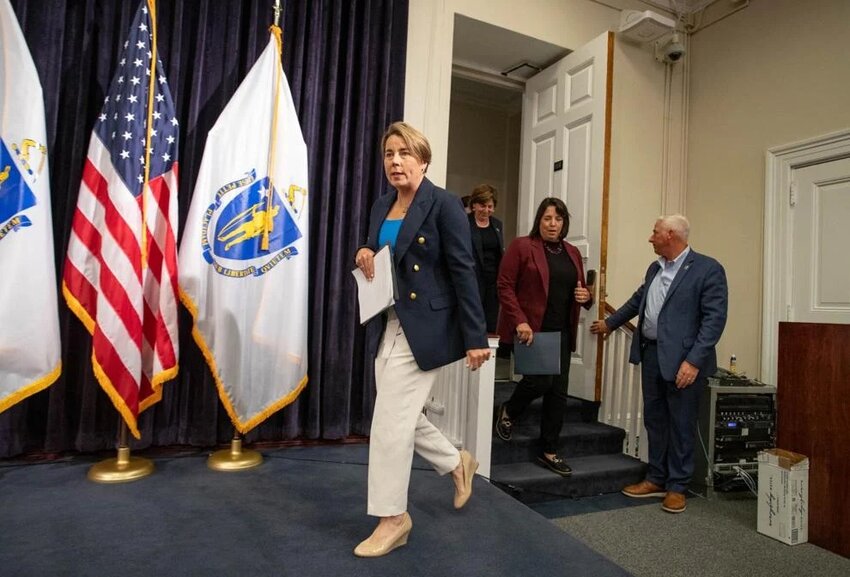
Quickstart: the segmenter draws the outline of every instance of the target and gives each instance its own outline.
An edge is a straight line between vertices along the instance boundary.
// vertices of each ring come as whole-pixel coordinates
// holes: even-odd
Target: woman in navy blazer
[[[575,350],[580,307],[590,308],[593,299],[585,285],[582,259],[578,250],[565,240],[569,227],[569,214],[563,201],[552,197],[543,199],[538,208],[532,230],[528,236],[515,239],[508,248],[502,260],[497,283],[501,307],[499,334],[501,343],[513,343],[515,335],[519,342],[515,346],[531,345],[536,331],[561,332],[560,375],[525,375],[517,385],[510,399],[499,408],[496,421],[496,433],[504,442],[511,439],[513,423],[535,398],[543,396],[540,430],[541,450],[537,462],[563,477],[571,474],[571,468],[557,455],[560,433],[566,408],[571,352]]]
[[[406,543],[413,524],[407,511],[407,493],[414,450],[431,463],[440,475],[451,473],[455,484],[454,508],[462,508],[472,493],[472,480],[479,464],[468,451],[458,451],[424,415],[422,411],[440,367],[465,357],[468,368],[477,370],[490,356],[466,216],[459,198],[434,185],[424,176],[432,155],[427,139],[417,130],[400,121],[387,129],[382,142],[385,174],[394,191],[377,199],[371,211],[367,243],[356,253],[355,262],[369,279],[374,276],[374,255],[381,246],[390,245],[400,297],[387,313],[371,320],[367,326],[367,350],[375,356],[376,397],[370,437],[367,513],[381,519],[371,536],[358,545],[353,553],[362,557],[379,557]]]

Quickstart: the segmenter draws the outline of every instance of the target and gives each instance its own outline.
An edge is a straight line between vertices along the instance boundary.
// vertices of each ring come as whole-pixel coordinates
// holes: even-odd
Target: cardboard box
[[[806,456],[781,449],[768,449],[758,453],[758,512],[757,531],[790,545],[808,542],[808,479],[809,461]]]

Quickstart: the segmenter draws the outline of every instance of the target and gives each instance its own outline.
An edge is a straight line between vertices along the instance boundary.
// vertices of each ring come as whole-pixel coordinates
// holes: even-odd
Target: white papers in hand
[[[357,284],[360,316],[360,323],[364,324],[374,317],[394,304],[395,300],[394,269],[389,246],[385,244],[374,256],[374,277],[370,282],[359,268],[355,268],[352,272]]]

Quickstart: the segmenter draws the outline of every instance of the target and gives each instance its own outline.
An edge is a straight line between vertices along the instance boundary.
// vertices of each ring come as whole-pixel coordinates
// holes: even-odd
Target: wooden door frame
[[[601,216],[602,220],[600,227],[600,260],[597,281],[599,288],[598,292],[594,286],[590,289],[597,295],[597,316],[598,320],[604,320],[606,312],[606,298],[608,242],[609,195],[610,185],[611,147],[613,97],[614,37],[613,31],[608,34],[608,58],[607,67],[605,127],[604,132],[605,136],[604,149]],[[602,378],[605,340],[602,335],[597,336],[595,387],[594,397],[597,402],[601,401],[602,393]]]
[[[792,196],[791,186],[793,171],[800,168],[850,157],[850,129],[768,149],[766,155],[764,226],[762,326],[760,380],[770,384],[776,383],[777,369],[778,323],[787,320],[790,304],[791,270],[791,214],[789,208]]]

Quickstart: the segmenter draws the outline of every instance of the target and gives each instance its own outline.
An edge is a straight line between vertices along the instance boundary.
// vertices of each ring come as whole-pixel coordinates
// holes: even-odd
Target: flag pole
[[[237,471],[251,468],[257,466],[262,463],[263,459],[262,454],[257,451],[242,449],[242,437],[238,431],[234,429],[234,435],[229,449],[222,449],[211,454],[207,461],[207,465],[211,469],[219,471]]]
[[[269,151],[267,168],[269,184],[265,212],[265,218],[261,243],[261,250],[269,251],[269,237],[273,224],[274,176],[278,115],[280,94],[282,62],[282,49],[283,45],[282,32],[279,23],[281,9],[280,0],[275,0],[274,11],[274,23],[269,29],[275,37],[277,44],[277,64],[275,68],[275,91],[273,103],[273,109]]]
[[[151,460],[131,456],[128,441],[128,426],[121,416],[119,427],[119,437],[116,457],[93,465],[86,476],[89,480],[98,483],[120,483],[134,481],[150,475],[155,468]],[[149,186],[154,89],[156,80],[157,45],[156,4],[155,0],[146,0],[152,26],[151,59],[144,152],[144,172],[141,196],[141,225],[140,229],[141,251],[141,269],[147,268],[148,258],[146,209]]]
[[[120,418],[118,447],[117,452],[117,457],[105,460],[92,466],[88,471],[87,478],[93,482],[105,484],[131,482],[146,477],[154,471],[154,463],[148,459],[137,457],[131,457],[128,442],[128,428],[124,420]]]
[[[146,269],[148,262],[147,230],[146,215],[147,192],[150,188],[149,180],[150,174],[150,165],[151,145],[155,86],[156,80],[157,42],[156,4],[155,0],[146,0],[152,25],[151,57],[146,126],[144,158],[144,177],[142,188],[141,217],[141,268]]]
[[[276,86],[275,90],[273,118],[271,130],[271,140],[268,161],[268,175],[269,181],[261,246],[261,250],[269,251],[269,235],[273,222],[273,175],[278,104],[280,79],[279,72],[281,64],[280,55],[282,51],[282,34],[278,25],[281,11],[280,0],[275,0],[274,8],[274,23],[270,30],[276,37],[278,48],[278,64],[276,72]],[[223,449],[215,452],[208,458],[207,463],[210,469],[221,471],[236,471],[255,467],[262,463],[263,458],[260,452],[252,450],[243,450],[241,434],[234,427],[234,435],[229,449]]]

